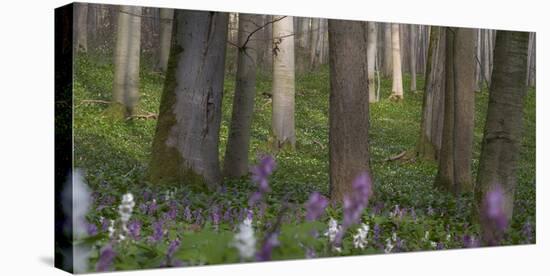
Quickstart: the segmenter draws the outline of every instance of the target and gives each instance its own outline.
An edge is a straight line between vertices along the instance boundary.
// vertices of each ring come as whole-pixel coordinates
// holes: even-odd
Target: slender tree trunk
[[[403,85],[402,80],[401,57],[399,24],[391,24],[392,59],[393,63],[392,66],[393,70],[392,79],[392,94],[389,99],[399,100],[403,100]]]
[[[224,163],[224,175],[231,177],[241,177],[247,175],[249,171],[248,156],[250,138],[250,134],[253,112],[256,81],[256,38],[253,34],[249,39],[249,34],[255,31],[260,21],[259,15],[239,14],[238,46],[242,47],[238,52],[238,59],[236,79],[235,94],[233,100],[232,114]]]
[[[156,184],[187,185],[196,189],[215,189],[221,184],[221,175],[219,161],[219,135],[224,76],[225,51],[227,38],[228,14],[219,12],[175,10],[174,14],[173,39],[155,136],[153,141],[151,162],[149,168],[149,180]]]
[[[482,202],[488,192],[498,185],[502,189],[504,196],[504,211],[508,221],[511,221],[513,214],[514,196],[517,184],[517,175],[519,164],[523,123],[523,112],[524,100],[527,90],[525,81],[527,69],[528,32],[498,31],[496,41],[494,56],[494,65],[489,93],[489,100],[487,116],[482,145],[476,188],[476,204],[474,211],[482,227],[482,236],[485,242],[490,245],[496,235],[494,226],[488,220],[482,206]]]
[[[133,114],[139,97],[139,79],[141,32],[141,20],[142,8],[134,6],[121,6],[119,10],[115,54],[115,70],[113,88],[113,93],[114,103],[111,107],[110,111],[114,117],[121,117],[125,114],[128,116]]]
[[[76,24],[77,22],[76,33],[76,44],[78,52],[87,52],[88,48],[88,41],[87,37],[88,37],[87,29],[88,23],[87,25],[88,19],[88,3],[75,3],[77,10],[77,17]]]
[[[383,62],[384,62],[382,67],[383,69],[383,75],[386,77],[390,77],[392,74],[392,62],[393,64],[392,57],[393,52],[392,47],[392,32],[391,23],[384,23],[384,55]]]
[[[411,78],[410,85],[410,90],[413,92],[417,90],[416,75],[416,68],[417,64],[416,63],[417,57],[416,52],[417,54],[417,26],[415,25],[410,25],[409,39],[410,43],[410,56],[409,54],[410,59],[409,63],[410,67],[410,74]]]
[[[375,70],[376,56],[377,34],[377,27],[375,22],[368,22],[367,47],[368,76],[369,92],[369,102],[373,103],[378,101],[376,93]]]
[[[475,55],[474,48],[474,33],[472,29],[448,27],[446,31],[446,66],[445,105],[443,133],[438,172],[435,182],[436,186],[458,194],[462,192],[472,192],[473,188],[471,176],[471,168],[474,122],[474,71],[475,67],[474,60]]]
[[[278,21],[273,24],[273,85],[272,83],[273,95],[272,124],[273,139],[272,145],[275,150],[283,149],[287,146],[294,149],[296,139],[294,114],[295,104],[295,77],[294,40],[292,36],[293,32],[293,18],[287,15],[286,17]]]
[[[158,67],[162,72],[166,72],[168,61],[171,42],[172,29],[174,10],[172,9],[160,8],[160,37],[159,62]]]
[[[269,24],[259,31],[257,46],[259,50],[258,57],[258,68],[264,73],[270,73],[272,69],[273,48],[272,24]],[[264,25],[268,22],[272,21],[272,16],[268,15],[262,15],[262,25]],[[271,91],[266,91],[267,93],[271,93]]]
[[[425,77],[425,91],[423,97],[423,102],[421,128],[419,139],[416,149],[417,155],[421,158],[429,160],[438,160],[441,146],[443,123],[445,87],[445,33],[439,26],[432,26],[431,30]]]
[[[365,22],[341,20],[328,20],[329,35],[330,83],[329,124],[330,195],[333,202],[340,202],[346,194],[353,192],[352,181],[362,172],[370,172],[369,165],[369,146],[368,139],[369,117],[367,61],[367,27]]]
[[[319,33],[321,19],[319,18],[313,18],[312,21],[310,40],[310,68],[315,71],[318,61],[318,47],[319,37],[320,31]]]

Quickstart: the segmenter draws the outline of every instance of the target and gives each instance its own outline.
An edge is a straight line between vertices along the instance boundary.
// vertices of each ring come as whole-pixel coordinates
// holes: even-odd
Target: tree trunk
[[[352,185],[353,180],[362,172],[370,172],[369,165],[369,148],[368,137],[369,115],[368,91],[366,22],[340,20],[328,20],[329,40],[330,89],[329,116],[329,139],[330,193],[332,202],[340,202],[346,194],[353,192]]]
[[[235,92],[233,103],[232,114],[224,163],[224,176],[233,177],[241,177],[247,175],[249,171],[248,158],[250,135],[254,104],[254,97],[256,93],[256,62],[257,56],[255,34],[249,40],[248,35],[255,31],[260,21],[257,15],[239,14],[238,46],[242,48],[238,50],[238,57]]]
[[[384,23],[384,50],[383,67],[382,65],[383,71],[383,75],[386,77],[390,77],[392,74],[392,52],[393,54],[392,45],[392,35],[391,23]]]
[[[418,143],[416,148],[417,156],[427,160],[438,160],[441,146],[443,123],[445,87],[445,33],[439,26],[431,26],[431,30],[425,77],[425,89],[423,97],[422,119],[421,124],[421,130]]]
[[[376,57],[377,33],[376,22],[368,22],[367,47],[368,76],[369,92],[369,102],[373,103],[378,101],[378,98],[376,94],[375,69]]]
[[[188,185],[195,189],[216,189],[221,183],[221,174],[219,164],[219,133],[221,118],[221,109],[224,79],[224,69],[228,22],[228,14],[219,12],[174,10],[173,40],[160,108],[157,126],[152,148],[152,155],[149,170],[149,180],[156,184]]]
[[[493,227],[487,220],[482,209],[482,202],[488,192],[499,185],[504,193],[504,212],[509,222],[512,218],[515,189],[517,185],[517,175],[519,164],[523,123],[523,112],[524,100],[527,90],[525,81],[527,69],[528,32],[498,31],[497,36],[494,55],[494,65],[489,93],[489,100],[486,123],[482,142],[482,146],[476,186],[476,205],[474,211],[482,226],[482,237],[486,243],[491,241],[495,234]]]
[[[172,29],[174,10],[172,9],[160,8],[160,37],[159,58],[159,62],[158,67],[162,72],[166,72],[168,62],[169,54],[171,43]]]
[[[87,52],[88,46],[87,38],[88,34],[87,32],[88,10],[88,4],[84,3],[75,3],[77,10],[77,17],[76,24],[77,22],[76,33],[76,48],[78,52]]]
[[[319,18],[313,18],[312,20],[312,24],[310,34],[310,69],[314,70],[315,69],[318,62],[318,48],[320,23],[321,19]]]
[[[292,17],[288,16],[278,21],[273,24],[273,82],[272,86],[273,92],[272,123],[273,139],[272,143],[273,149],[278,150],[287,147],[294,149],[296,139],[295,132],[295,121],[294,117],[295,103],[295,79],[294,40],[292,36],[293,32],[293,22]]]
[[[400,39],[399,24],[392,23],[391,27],[391,31],[392,53],[392,66],[393,70],[392,79],[392,94],[389,99],[399,100],[403,99],[402,69],[401,68],[401,58]]]
[[[410,84],[410,88],[411,92],[415,92],[417,90],[416,77],[416,69],[417,63],[416,65],[417,54],[416,56],[417,48],[417,26],[415,25],[410,25],[409,39],[410,43],[409,47],[410,51],[409,59],[410,71],[410,75],[411,79]]]
[[[114,103],[111,107],[110,112],[116,117],[128,116],[133,114],[139,97],[139,76],[140,60],[141,20],[142,8],[135,6],[121,6],[119,12],[118,18],[117,35],[115,53],[115,69],[113,87],[113,93]]]
[[[445,28],[446,35],[445,105],[443,133],[438,172],[435,182],[436,186],[458,194],[462,192],[472,192],[473,188],[471,176],[471,168],[474,120],[474,72],[475,68],[474,59],[475,55],[474,48],[474,34],[473,29],[459,28],[449,28]]]

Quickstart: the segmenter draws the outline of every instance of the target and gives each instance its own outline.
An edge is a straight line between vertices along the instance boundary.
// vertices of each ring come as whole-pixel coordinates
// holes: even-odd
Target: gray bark
[[[411,80],[410,85],[410,90],[413,92],[417,90],[416,77],[416,68],[417,54],[416,56],[417,50],[417,26],[415,25],[410,25],[409,39],[410,43],[409,47],[410,51],[409,59],[410,71]]]
[[[254,98],[256,91],[256,60],[257,55],[255,35],[252,35],[249,39],[249,34],[256,30],[261,18],[257,15],[239,14],[238,46],[242,48],[238,50],[238,57],[235,92],[233,103],[232,114],[224,163],[224,175],[231,177],[241,177],[247,175],[249,171],[248,156],[251,126],[254,106]]]
[[[221,183],[221,175],[219,163],[219,135],[224,78],[224,69],[228,24],[228,14],[219,12],[174,10],[174,35],[160,108],[157,126],[152,148],[152,154],[149,170],[149,178],[152,183],[159,184],[184,185],[203,190],[207,188],[214,191]]]
[[[370,172],[369,163],[369,144],[368,140],[369,116],[369,110],[367,64],[367,31],[365,22],[341,20],[328,20],[328,27],[329,34],[330,84],[329,115],[329,155],[330,177],[330,197],[333,202],[341,202],[345,195],[353,192],[352,184],[354,179],[362,172]]]
[[[87,40],[88,34],[87,30],[88,12],[88,4],[84,3],[75,3],[76,8],[77,10],[76,15],[77,13],[76,22],[76,46],[78,52],[87,52],[88,48],[88,38]]]
[[[158,66],[161,71],[164,72],[166,71],[168,62],[170,47],[171,45],[172,29],[174,10],[170,9],[160,8],[160,35],[159,58],[159,62]]]
[[[378,98],[376,94],[375,69],[377,50],[376,45],[377,47],[377,26],[375,22],[368,22],[367,25],[368,29],[367,40],[367,51],[368,73],[369,99],[370,104],[378,101]]]
[[[400,36],[400,30],[399,24],[394,24],[391,25],[392,64],[393,71],[392,76],[392,94],[389,98],[396,100],[403,100],[403,89],[402,76],[401,59]]]
[[[391,23],[384,23],[384,54],[382,70],[385,77],[390,77],[392,74],[392,66],[393,62],[392,55],[393,51],[392,50],[392,36]]]

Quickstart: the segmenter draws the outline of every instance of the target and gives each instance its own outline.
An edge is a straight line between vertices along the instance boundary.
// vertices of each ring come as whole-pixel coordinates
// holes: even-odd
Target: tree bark
[[[375,22],[368,22],[367,47],[368,76],[369,92],[369,102],[373,103],[378,101],[378,98],[376,94],[375,69],[376,60],[377,32],[377,27]]]
[[[519,163],[523,122],[523,113],[524,101],[527,90],[525,81],[527,69],[527,55],[529,34],[525,32],[505,31],[498,31],[496,41],[494,56],[494,65],[489,93],[489,101],[478,172],[475,192],[476,198],[476,206],[474,206],[475,217],[479,219],[482,227],[482,236],[486,242],[490,241],[494,235],[494,229],[486,219],[482,207],[482,202],[488,192],[498,184],[504,192],[504,211],[508,221],[512,220],[514,197],[517,184],[517,175]]]
[[[232,114],[224,163],[224,176],[233,177],[241,177],[247,175],[249,171],[248,156],[250,138],[250,134],[254,105],[254,98],[256,91],[256,65],[257,55],[255,35],[248,37],[255,30],[260,21],[257,15],[239,14],[239,20],[238,43],[239,47],[236,79],[235,94],[233,100]]]
[[[410,25],[409,39],[410,43],[409,47],[410,49],[409,61],[410,69],[410,77],[411,75],[410,88],[411,92],[413,92],[417,90],[416,76],[417,47],[417,26],[415,25]]]
[[[391,27],[391,31],[392,53],[392,66],[393,70],[392,79],[392,94],[389,99],[402,100],[403,98],[402,70],[401,65],[401,56],[400,39],[399,24],[392,23]]]
[[[425,77],[425,89],[423,97],[423,102],[421,126],[421,130],[418,142],[417,141],[416,152],[418,157],[428,160],[438,160],[441,147],[444,111],[445,85],[445,33],[439,26],[431,26],[431,30]]]
[[[345,195],[353,192],[352,181],[362,172],[370,172],[369,165],[369,147],[368,138],[369,116],[368,91],[366,22],[328,19],[329,39],[330,89],[329,112],[329,143],[330,191],[331,201],[340,202]]]
[[[160,37],[159,58],[159,62],[158,67],[162,72],[166,72],[168,62],[169,54],[171,43],[172,30],[174,10],[172,9],[160,8]]]
[[[87,29],[88,23],[87,25],[88,17],[88,3],[75,3],[77,10],[77,19],[76,21],[77,25],[76,30],[76,48],[78,52],[83,52],[83,53],[87,52],[88,46],[88,42],[87,35],[88,37]]]
[[[293,23],[292,17],[287,16],[273,24],[273,82],[272,87],[273,91],[272,126],[273,138],[272,145],[273,149],[278,150],[288,147],[293,150],[296,142],[294,113],[295,107],[295,63],[294,54]]]
[[[221,183],[221,175],[219,163],[219,133],[221,118],[221,109],[224,79],[224,69],[228,24],[228,13],[218,12],[175,10],[174,14],[173,39],[155,136],[153,141],[151,162],[149,168],[149,178],[152,183],[172,185],[187,185],[195,189],[203,190],[207,188],[214,191]]]
[[[320,31],[319,33],[321,19],[319,18],[313,18],[312,20],[310,40],[310,66],[309,66],[311,70],[315,70],[317,67],[319,55],[318,48],[319,50],[319,37]]]
[[[117,36],[114,61],[115,65],[115,69],[113,87],[113,94],[114,102],[110,110],[115,117],[128,116],[133,114],[139,98],[139,79],[141,32],[141,20],[142,8],[135,6],[121,6],[119,10],[117,32]]]
[[[474,72],[475,68],[474,59],[475,55],[474,48],[474,34],[473,29],[445,27],[446,36],[445,105],[443,133],[438,172],[435,182],[436,186],[458,194],[462,192],[472,192],[473,188],[471,176],[471,167],[474,121]]]
[[[392,35],[391,23],[384,23],[384,50],[383,67],[382,65],[383,71],[383,75],[386,77],[390,77],[392,74],[392,52],[393,54],[392,47]]]

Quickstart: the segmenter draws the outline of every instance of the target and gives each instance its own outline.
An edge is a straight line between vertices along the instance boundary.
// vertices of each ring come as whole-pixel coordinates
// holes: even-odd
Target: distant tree
[[[457,194],[464,192],[473,192],[471,168],[474,122],[474,73],[475,67],[474,60],[475,56],[474,49],[474,34],[473,29],[459,28],[449,28],[445,28],[446,36],[446,50],[444,122],[438,171],[435,182],[436,186]]]
[[[494,65],[489,93],[489,99],[488,108],[477,177],[477,182],[475,187],[476,203],[474,210],[482,226],[482,237],[486,243],[490,243],[494,236],[495,229],[486,216],[486,210],[481,210],[483,201],[489,191],[495,189],[497,185],[502,189],[504,214],[509,223],[512,219],[513,213],[515,191],[517,186],[517,175],[519,163],[523,125],[523,111],[525,96],[527,92],[526,81],[529,32],[497,31],[494,55]]]
[[[409,57],[410,75],[411,76],[410,87],[411,92],[413,92],[417,90],[416,78],[417,54],[416,56],[417,50],[417,26],[415,25],[409,25],[410,29],[409,34],[409,45],[410,53]]]
[[[319,18],[312,18],[312,22],[310,32],[310,69],[316,69],[317,65],[319,61],[320,41],[320,33],[321,19]]]
[[[76,15],[77,13],[76,22],[76,45],[77,51],[82,52],[87,52],[88,46],[88,41],[87,37],[88,37],[87,29],[88,23],[87,25],[88,17],[88,3],[75,3],[76,8],[77,10]]]
[[[159,58],[159,62],[158,67],[162,72],[166,72],[168,62],[169,54],[171,43],[172,30],[174,10],[172,9],[160,8],[160,35]]]
[[[238,47],[239,45],[235,92],[233,103],[232,114],[224,162],[224,175],[231,177],[239,177],[247,175],[249,171],[248,156],[251,126],[254,106],[254,97],[256,93],[256,74],[257,46],[255,34],[261,21],[261,17],[257,15],[243,14],[239,14]]]
[[[416,148],[416,152],[418,157],[429,160],[438,160],[441,147],[442,131],[443,127],[445,88],[445,31],[441,31],[441,28],[437,26],[431,26],[425,77],[425,87],[423,97],[422,115],[421,124],[421,129]]]
[[[287,147],[294,149],[296,139],[294,114],[295,112],[295,67],[294,50],[293,25],[293,18],[288,16],[284,17],[279,17],[273,18],[273,73],[272,96],[273,100],[272,119],[272,130],[273,138],[272,145],[273,149],[278,150]]]
[[[368,22],[367,47],[368,76],[369,90],[369,102],[373,103],[378,101],[378,98],[376,94],[375,69],[376,60],[377,52],[377,26],[375,22]]]
[[[114,71],[113,94],[114,102],[110,109],[117,118],[126,115],[132,115],[139,98],[139,79],[140,57],[141,25],[141,20],[142,8],[137,6],[121,6],[118,13],[118,22],[114,61],[115,73]]]
[[[393,52],[392,47],[392,30],[391,23],[385,23],[383,24],[384,28],[384,39],[383,44],[384,54],[382,70],[385,77],[390,77],[392,74],[392,62],[393,64],[392,57]]]
[[[352,191],[352,181],[362,172],[369,171],[369,145],[368,141],[369,115],[369,108],[367,64],[367,27],[365,22],[342,20],[328,20],[329,42],[330,87],[329,110],[329,155],[330,177],[330,192],[331,200],[337,202],[342,200],[344,196]]]
[[[158,122],[152,147],[152,154],[148,174],[151,182],[157,184],[172,184],[187,185],[197,189],[216,189],[221,183],[221,174],[219,162],[219,132],[221,120],[221,110],[224,76],[225,52],[227,40],[228,14],[219,12],[174,10],[174,38],[172,44],[167,72],[161,100]]]
[[[392,66],[393,70],[392,79],[392,93],[389,99],[399,100],[403,100],[403,89],[402,76],[401,59],[400,36],[399,24],[391,24],[391,31],[392,53]]]

